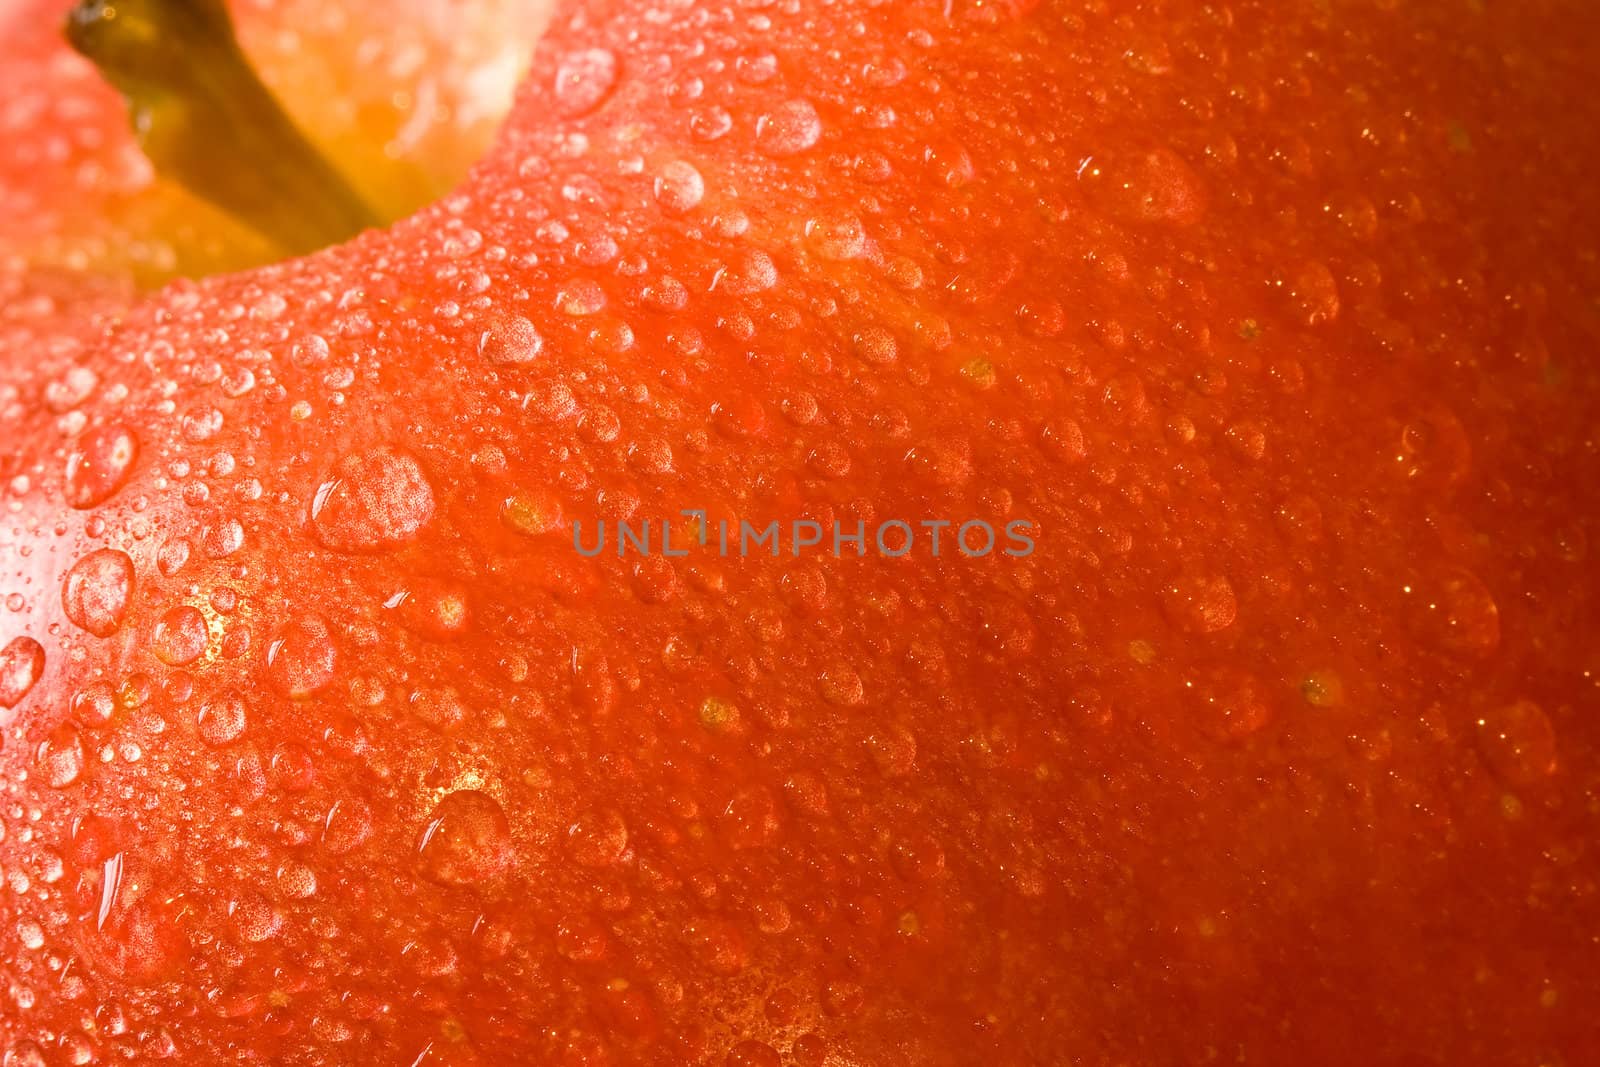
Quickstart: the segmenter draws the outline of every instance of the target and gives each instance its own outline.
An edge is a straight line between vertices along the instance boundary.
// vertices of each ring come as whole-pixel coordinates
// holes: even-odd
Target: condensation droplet
[[[558,68],[553,90],[559,107],[566,115],[575,116],[591,112],[603,102],[616,84],[619,66],[616,56],[608,50],[593,48],[571,53],[564,57]]]
[[[1448,570],[1435,576],[1414,578],[1404,589],[1408,617],[1413,633],[1420,640],[1450,654],[1479,658],[1489,656],[1498,647],[1501,637],[1498,605],[1489,589],[1474,575],[1464,570]]]
[[[346,798],[335,802],[330,808],[325,818],[322,839],[323,848],[332,854],[341,855],[351,852],[366,842],[371,836],[373,829],[373,816],[370,806],[360,799]]]
[[[791,156],[812,148],[821,137],[822,123],[813,105],[808,100],[796,99],[779,105],[758,119],[756,130],[756,143],[759,150],[765,154],[775,157]]]
[[[98,637],[108,637],[118,629],[125,618],[134,586],[134,566],[127,554],[116,549],[101,549],[84,556],[69,570],[63,583],[62,602],[67,617],[76,626]]]
[[[1480,755],[1491,772],[1512,788],[1532,786],[1555,772],[1557,765],[1556,737],[1550,721],[1540,706],[1530,700],[1520,700],[1484,714],[1478,720],[1477,742]]]
[[[45,653],[43,647],[31,637],[19,636],[0,649],[0,707],[13,708],[23,699],[34,686],[43,672],[45,664]]]
[[[675,215],[685,213],[697,207],[703,199],[705,187],[702,175],[693,165],[685,161],[678,160],[669,162],[662,167],[655,181],[654,194],[657,202],[664,212]]]
[[[337,667],[337,653],[327,623],[317,616],[305,616],[289,622],[275,636],[267,647],[265,671],[270,684],[282,694],[293,699],[301,699],[309,696],[326,686],[334,678]]]
[[[400,545],[414,538],[434,513],[433,489],[414,457],[386,445],[343,456],[317,491],[310,510],[311,523],[318,541],[328,548],[345,552],[372,552]]]
[[[588,812],[568,827],[568,839],[573,859],[582,866],[596,868],[610,866],[620,861],[627,850],[629,839],[628,828],[621,815],[613,811]]]
[[[418,854],[422,872],[431,880],[444,885],[467,885],[495,877],[510,869],[515,859],[508,820],[500,804],[485,792],[463,789],[449,794],[438,803],[422,833],[418,846]]]
[[[543,339],[530,320],[522,316],[508,316],[501,319],[479,337],[479,353],[490,361],[498,364],[515,365],[530,363],[538,357],[543,347]]]
[[[36,756],[36,764],[47,785],[53,788],[64,788],[78,781],[84,770],[85,756],[81,737],[76,727],[69,724],[57,728],[39,745]]]
[[[1170,622],[1184,631],[1200,634],[1217,632],[1232,625],[1237,615],[1237,602],[1231,583],[1222,575],[1191,573],[1180,576],[1162,590],[1162,606]]]
[[[207,624],[203,615],[195,606],[181,605],[167,611],[157,623],[152,640],[152,647],[157,657],[170,666],[181,666],[193,662],[204,653],[208,638]]]
[[[77,509],[91,508],[110,498],[127,481],[139,453],[138,440],[131,431],[118,425],[94,431],[82,438],[68,458],[66,468],[66,498],[69,505]]]
[[[247,709],[243,695],[235,689],[227,689],[217,693],[204,703],[198,715],[197,726],[203,741],[215,747],[224,746],[236,740],[244,732],[247,722]]]

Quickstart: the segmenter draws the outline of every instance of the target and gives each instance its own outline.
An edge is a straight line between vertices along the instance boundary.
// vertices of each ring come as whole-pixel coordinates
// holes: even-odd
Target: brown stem
[[[158,172],[253,227],[292,254],[306,253],[344,240],[379,222],[361,198],[304,136],[258,77],[239,47],[223,0],[81,0],[69,16],[65,33],[72,46],[91,61],[128,102],[134,130]]]

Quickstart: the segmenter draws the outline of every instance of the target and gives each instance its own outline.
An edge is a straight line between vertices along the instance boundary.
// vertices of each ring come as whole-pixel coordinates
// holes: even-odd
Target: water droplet
[[[865,701],[865,686],[859,674],[848,666],[836,665],[822,674],[819,680],[822,695],[828,703],[843,707],[861,706]]]
[[[221,559],[230,556],[243,546],[245,535],[242,525],[238,521],[229,519],[205,528],[200,539],[201,548],[210,559]]]
[[[1126,169],[1125,182],[1119,190],[1121,204],[1128,214],[1139,221],[1180,225],[1191,225],[1199,221],[1205,213],[1205,194],[1199,178],[1186,162],[1170,150],[1159,148],[1145,154]]]
[[[516,365],[530,363],[538,357],[543,347],[543,339],[530,320],[522,316],[507,316],[497,322],[480,336],[479,353],[493,363]]]
[[[551,494],[533,490],[518,490],[504,500],[500,512],[501,521],[509,529],[526,536],[536,536],[566,529],[560,500]]]
[[[713,106],[696,112],[690,117],[689,124],[690,133],[697,140],[704,142],[716,141],[725,135],[732,127],[732,118],[725,108]]]
[[[323,848],[334,855],[347,854],[362,845],[370,838],[373,828],[373,816],[369,804],[359,799],[343,799],[334,803],[330,808],[325,819],[322,840]]]
[[[1232,625],[1237,615],[1237,603],[1233,588],[1226,577],[1212,574],[1190,573],[1179,577],[1162,590],[1162,606],[1170,622],[1186,632],[1200,634],[1217,632]]]
[[[82,774],[85,764],[85,755],[80,734],[75,726],[68,724],[57,728],[39,745],[36,755],[36,761],[39,771],[46,783],[53,788],[64,788],[76,782]]]
[[[1344,686],[1342,677],[1336,670],[1329,668],[1320,668],[1307,673],[1301,684],[1301,692],[1307,702],[1313,706],[1324,708],[1341,706],[1344,701]]]
[[[226,689],[214,695],[204,703],[199,713],[197,724],[202,740],[210,746],[222,747],[236,740],[245,730],[247,719],[246,703],[241,693],[233,689]]]
[[[13,1044],[6,1050],[3,1061],[3,1067],[48,1067],[48,1062],[41,1047],[35,1041],[23,1039]]]
[[[157,553],[157,568],[164,577],[172,577],[181,571],[192,554],[192,546],[185,538],[176,538],[165,543]]]
[[[758,149],[765,154],[775,157],[789,156],[808,150],[819,141],[822,131],[822,123],[813,105],[805,99],[795,99],[779,105],[757,120],[756,141]]]
[[[98,681],[90,683],[74,695],[71,706],[74,718],[82,725],[89,728],[101,727],[110,721],[116,710],[117,704],[113,690],[108,682]]]
[[[570,117],[590,112],[601,104],[617,83],[618,63],[616,56],[608,50],[593,48],[571,53],[564,57],[557,70],[554,91],[559,108]]]
[[[132,561],[124,552],[113,549],[101,549],[84,556],[68,571],[63,585],[62,600],[65,613],[73,624],[98,637],[108,637],[118,629],[124,620],[134,586],[134,569]]]
[[[735,1045],[729,1052],[726,1058],[726,1067],[781,1067],[782,1059],[777,1051],[767,1044],[758,1040],[744,1040]]]
[[[893,846],[890,857],[895,870],[902,878],[915,883],[928,883],[939,877],[945,870],[945,852],[936,839],[925,834],[897,840]]]
[[[879,365],[885,365],[895,362],[898,357],[898,345],[892,334],[880,327],[868,326],[857,332],[853,339],[854,350],[857,356],[866,362]]]
[[[582,866],[597,868],[619,863],[628,849],[629,835],[627,825],[620,814],[614,811],[588,812],[568,827],[568,839],[573,859]]]
[[[708,731],[718,734],[734,734],[739,732],[741,717],[738,706],[720,697],[712,696],[706,698],[702,703],[699,710],[699,721]]]
[[[1040,431],[1040,438],[1046,452],[1056,460],[1063,463],[1074,463],[1084,458],[1087,453],[1085,437],[1081,427],[1074,419],[1054,419],[1042,424]]]
[[[1536,702],[1520,700],[1484,714],[1478,721],[1477,741],[1479,753],[1490,770],[1509,787],[1531,787],[1555,772],[1557,765],[1556,736],[1548,717]]]
[[[663,166],[655,182],[654,189],[656,201],[665,212],[676,215],[686,213],[700,204],[704,196],[705,186],[701,173],[687,161],[671,161]]]
[[[109,499],[128,479],[139,452],[138,441],[131,431],[119,426],[100,428],[83,437],[68,458],[66,468],[66,500],[75,509],[89,509]]]
[[[1402,476],[1419,486],[1442,489],[1453,486],[1462,480],[1471,466],[1472,456],[1471,444],[1464,427],[1452,411],[1441,406],[1417,414],[1402,429],[1395,461]]]
[[[591,919],[581,916],[568,916],[558,924],[556,933],[557,949],[565,958],[578,962],[594,962],[605,958],[608,940],[604,927]]]
[[[310,867],[298,862],[290,861],[278,869],[276,877],[279,890],[290,899],[307,899],[315,894],[317,887],[317,879],[315,873]]]
[[[606,292],[599,284],[591,279],[578,278],[570,280],[561,287],[557,294],[556,307],[568,316],[584,317],[596,314],[605,308],[607,304]]]
[[[229,903],[230,918],[235,930],[243,941],[254,944],[269,940],[281,930],[284,916],[271,903],[258,894],[251,893]]]
[[[327,623],[317,616],[304,616],[285,625],[270,642],[266,654],[266,674],[269,681],[279,692],[293,699],[305,698],[326,686],[336,674],[337,655]]]
[[[1435,576],[1413,578],[1404,588],[1408,620],[1413,633],[1419,640],[1451,654],[1480,658],[1490,655],[1500,644],[1500,629],[1498,606],[1489,589],[1471,573],[1463,570],[1448,570]]]
[[[852,214],[829,218],[819,218],[807,223],[807,234],[816,247],[820,256],[831,261],[847,261],[865,257],[869,252],[870,244],[860,218]]]
[[[896,778],[910,774],[915,766],[918,748],[916,736],[907,727],[897,724],[890,724],[875,730],[866,737],[866,748],[875,765],[885,777]]]
[[[152,647],[157,657],[170,666],[181,666],[193,662],[205,652],[208,638],[207,624],[202,613],[192,605],[181,605],[167,611],[157,623],[152,640]]]
[[[465,789],[448,794],[435,808],[421,836],[418,846],[419,860],[424,876],[443,885],[467,885],[498,876],[511,868],[515,859],[508,820],[499,803],[481,791]]]
[[[34,686],[43,672],[45,664],[45,653],[41,645],[31,637],[19,636],[0,649],[0,707],[13,708],[23,699]]]
[[[1191,690],[1200,727],[1208,734],[1220,740],[1243,738],[1258,731],[1271,719],[1273,711],[1266,687],[1254,674],[1230,668],[1222,668],[1200,682]]]
[[[327,548],[345,552],[371,552],[393,547],[412,539],[434,514],[433,490],[417,461],[408,454],[386,445],[346,455],[335,465],[329,477],[317,491],[309,514],[317,539]]]
[[[1338,317],[1341,305],[1337,282],[1329,269],[1322,263],[1313,261],[1303,265],[1296,273],[1290,287],[1290,295],[1303,321],[1310,326],[1333,321]]]
[[[772,843],[780,834],[779,810],[776,798],[766,787],[756,786],[740,792],[728,803],[719,821],[719,830],[730,848],[741,850],[762,847]]]

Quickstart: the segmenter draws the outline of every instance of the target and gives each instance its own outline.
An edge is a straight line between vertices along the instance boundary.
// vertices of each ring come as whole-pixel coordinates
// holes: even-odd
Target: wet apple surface
[[[0,706],[0,962],[7,1063],[564,1064],[1584,1064],[1600,1053],[1600,933],[1594,536],[1600,267],[1596,260],[1594,42],[1579,3],[1410,5],[1033,2],[589,2],[560,6],[496,141],[455,192],[403,220],[307,257],[143,291],[117,256],[61,249],[21,224],[0,244]],[[6,88],[0,201],[72,227],[103,163],[128,151],[123,108],[51,34],[29,31],[2,45],[38,77]],[[704,528],[717,520],[826,529],[820,547],[723,551]],[[572,526],[673,523],[674,551],[578,552]],[[1032,552],[962,553],[956,527],[1030,522]],[[917,533],[904,556],[880,550],[873,532],[900,521]],[[65,113],[102,132],[52,153]],[[937,556],[922,522],[951,521]]]

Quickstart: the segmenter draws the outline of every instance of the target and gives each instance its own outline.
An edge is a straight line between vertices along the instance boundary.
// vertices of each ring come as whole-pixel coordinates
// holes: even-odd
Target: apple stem
[[[379,222],[365,202],[295,125],[257,75],[238,44],[223,0],[81,0],[70,14],[64,31],[72,47],[95,64],[104,78],[126,98],[139,143],[159,173],[251,226],[292,254],[303,254],[342,241]]]

